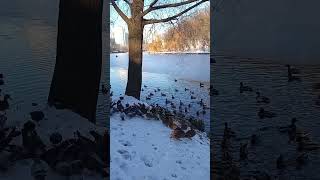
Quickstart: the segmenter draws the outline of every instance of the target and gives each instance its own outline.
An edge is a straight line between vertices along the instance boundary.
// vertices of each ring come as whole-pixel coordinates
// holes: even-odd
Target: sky
[[[110,25],[110,29],[111,33],[110,36],[115,38],[115,41],[120,44],[123,43],[122,39],[122,35],[121,33],[123,28],[126,32],[128,32],[126,23],[123,20],[118,14],[115,10],[111,4],[110,12],[110,16],[111,20],[115,23]],[[160,23],[156,25],[149,25],[145,26],[144,35],[144,40],[149,41],[154,37],[154,34],[160,35],[165,32],[167,28],[173,25],[166,23]],[[183,11],[176,8],[170,8],[168,12],[168,9],[164,10],[158,10],[150,13],[146,16],[145,17],[146,19],[150,19],[155,16],[158,20],[161,16],[161,19],[164,18],[171,16],[177,13]],[[122,0],[120,0],[118,4],[122,11],[128,14],[128,7],[126,3]],[[159,0],[156,5],[171,3],[181,2],[181,0]],[[186,15],[187,15],[206,6],[209,6],[209,2],[206,2],[185,14]],[[145,8],[146,10],[149,6],[148,5],[154,0],[145,0]],[[180,7],[185,8],[186,8],[194,4],[193,2],[191,5],[183,6]],[[152,31],[154,29],[158,30],[156,32]],[[154,32],[152,33],[149,32]]]

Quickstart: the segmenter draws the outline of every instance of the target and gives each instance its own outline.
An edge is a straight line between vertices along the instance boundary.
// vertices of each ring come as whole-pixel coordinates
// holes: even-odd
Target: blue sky
[[[127,31],[127,26],[126,24],[118,14],[115,10],[111,4],[110,7],[110,15],[111,21],[115,22],[114,23],[110,25],[111,33],[112,34],[113,34],[115,38],[117,43],[121,43],[122,42],[121,37],[122,37],[121,33],[118,32],[122,29],[125,29],[126,33]],[[145,27],[144,36],[145,40],[150,40],[154,35],[155,34],[162,34],[168,27],[173,26],[168,23],[161,23],[159,24],[153,25],[149,25]],[[160,19],[165,18],[173,15],[194,4],[193,2],[192,4],[191,4],[187,6],[180,6],[184,9],[173,8],[162,10],[158,10],[150,13],[146,16],[145,17],[146,19],[157,18],[157,19],[162,18]],[[119,0],[118,5],[122,11],[128,15],[129,9],[127,5],[123,0]],[[169,3],[174,3],[184,1],[182,0],[159,0],[156,5],[164,4]],[[209,2],[206,2],[194,9],[185,14],[186,15],[187,15],[206,6],[209,6]],[[148,5],[154,0],[145,0],[145,8],[146,8],[150,7]],[[153,30],[156,29],[156,31]]]

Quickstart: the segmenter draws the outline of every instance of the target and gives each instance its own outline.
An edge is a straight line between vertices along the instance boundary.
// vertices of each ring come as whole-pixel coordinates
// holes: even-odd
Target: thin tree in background
[[[143,35],[143,31],[145,26],[150,24],[163,23],[175,20],[184,14],[205,2],[209,0],[187,0],[179,2],[173,3],[163,3],[164,1],[158,0],[154,0],[145,8],[145,0],[123,0],[122,1],[128,5],[131,16],[127,15],[129,13],[125,13],[117,3],[121,0],[110,0],[112,5],[116,11],[126,23],[128,27],[129,39],[129,58],[128,75],[128,79],[125,94],[140,99],[141,88],[142,82],[142,55]],[[171,9],[173,8],[177,8],[181,10],[168,17],[162,18],[148,18],[148,14],[152,13],[166,9]]]
[[[60,0],[59,11],[56,63],[48,100],[49,105],[54,105],[57,107],[69,108],[92,122],[95,122],[96,107],[97,103],[101,73],[102,63],[102,22],[103,0]]]

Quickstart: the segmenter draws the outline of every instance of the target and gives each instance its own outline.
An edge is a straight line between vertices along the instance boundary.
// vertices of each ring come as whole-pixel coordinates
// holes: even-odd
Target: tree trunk
[[[56,63],[48,100],[49,105],[55,105],[59,104],[66,108],[70,109],[93,122],[95,122],[96,107],[97,103],[101,73],[102,59],[102,14],[103,0],[60,0],[59,13],[57,46]]]
[[[138,99],[140,99],[141,88],[142,82],[142,56],[143,30],[142,19],[141,19],[128,24],[129,38],[129,61],[128,74],[128,78],[125,95],[132,96]]]

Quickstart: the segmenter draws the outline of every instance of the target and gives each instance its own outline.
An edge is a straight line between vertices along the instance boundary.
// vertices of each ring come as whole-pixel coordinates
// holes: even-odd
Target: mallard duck
[[[260,108],[258,113],[258,117],[261,119],[268,118],[272,118],[276,116],[276,114],[268,111],[265,111],[264,108]]]
[[[292,75],[294,74],[298,74],[293,72],[297,72],[297,70],[295,69],[293,69],[289,66],[291,65],[286,65],[288,69],[288,80],[289,82],[294,81],[300,81],[300,78],[295,76]]]
[[[241,160],[246,159],[247,159],[248,151],[247,147],[247,143],[243,144],[241,142],[240,147],[240,158]]]
[[[291,68],[291,66],[287,64],[286,66],[288,69],[288,73],[290,71],[291,74],[300,74],[300,70],[295,68]]]
[[[267,104],[270,103],[270,99],[264,96],[261,96],[260,92],[256,92],[257,95],[256,98],[257,103],[263,103]]]
[[[246,91],[251,92],[254,90],[252,88],[248,86],[244,86],[243,83],[244,82],[240,82],[240,86],[239,90],[240,88],[240,93],[245,92]]]
[[[9,104],[8,99],[10,99],[11,101],[11,99],[10,95],[7,94],[5,95],[3,100],[0,100],[0,111],[3,111],[8,109],[9,108]]]

